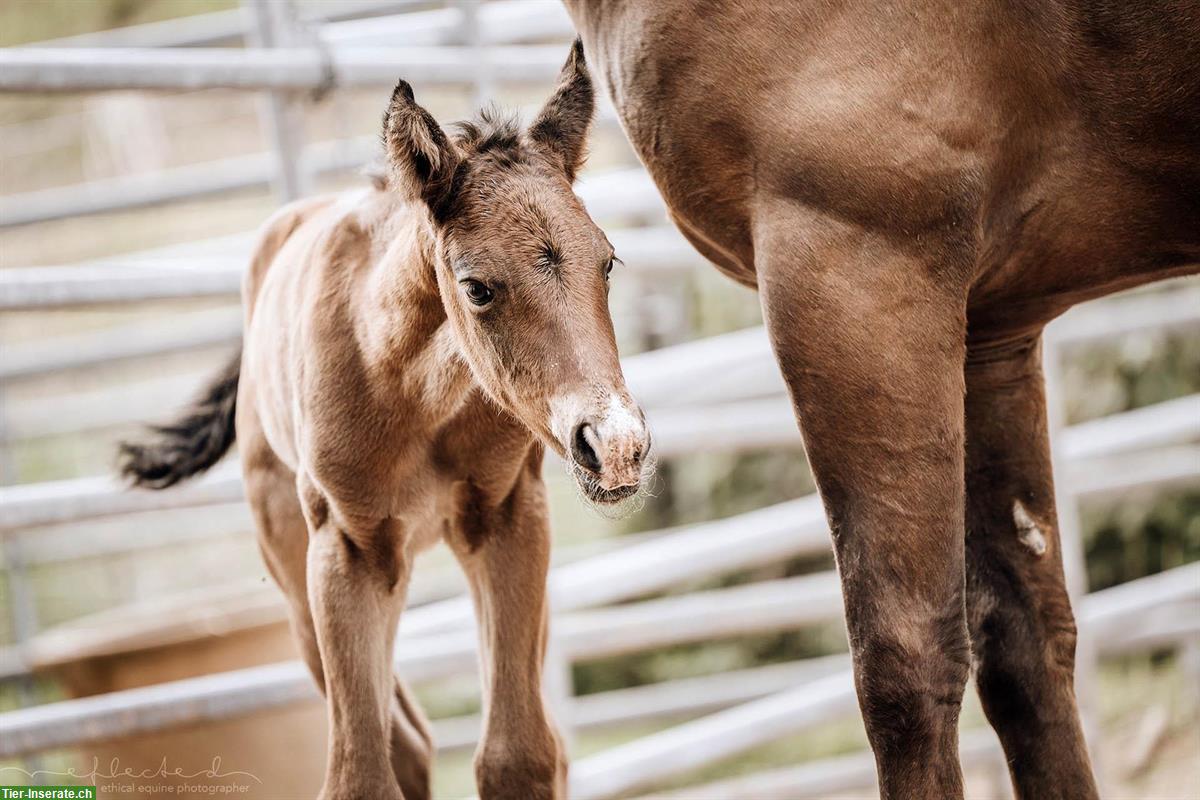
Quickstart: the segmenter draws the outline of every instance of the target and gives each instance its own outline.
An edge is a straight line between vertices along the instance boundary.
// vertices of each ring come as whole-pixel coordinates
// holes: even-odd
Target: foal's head
[[[440,295],[463,355],[478,382],[491,397],[568,461],[582,489],[592,501],[616,502],[638,491],[650,443],[642,412],[630,396],[621,373],[607,300],[609,276],[615,259],[613,249],[571,188],[581,162],[593,110],[593,89],[578,41],[563,69],[557,89],[528,130],[485,114],[480,122],[463,124],[455,137],[448,137],[428,112],[415,103],[410,86],[398,84],[385,119],[384,137],[393,188],[427,205],[437,238],[436,269]]]

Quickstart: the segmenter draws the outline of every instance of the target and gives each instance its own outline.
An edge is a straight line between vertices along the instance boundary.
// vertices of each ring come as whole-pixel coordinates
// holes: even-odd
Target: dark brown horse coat
[[[985,710],[1004,744],[1018,792],[1025,798],[1094,797],[1096,792],[1074,702],[1075,627],[1062,576],[1040,359],[1043,326],[1074,303],[1161,278],[1194,273],[1200,261],[1200,8],[1196,0],[1049,0],[1045,2],[764,0],[757,2],[566,0],[593,68],[605,82],[625,127],[686,237],[728,276],[760,290],[766,321],[804,433],[810,460],[830,517],[844,592],[860,702],[886,797],[937,798],[962,796],[956,723],[968,670],[974,665]]]

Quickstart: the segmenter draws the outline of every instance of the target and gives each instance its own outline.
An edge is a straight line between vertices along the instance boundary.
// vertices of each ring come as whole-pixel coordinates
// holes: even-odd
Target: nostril
[[[595,433],[590,424],[582,423],[576,427],[572,439],[572,456],[579,465],[592,472],[597,473],[601,472],[601,464],[597,453],[589,440],[595,438]]]

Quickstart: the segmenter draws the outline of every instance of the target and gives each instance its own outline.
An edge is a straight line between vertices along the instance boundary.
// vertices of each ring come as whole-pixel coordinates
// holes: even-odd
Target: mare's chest
[[[670,4],[623,9],[623,17],[590,32],[611,94],[627,132],[684,234],[718,267],[743,283],[755,285],[755,239],[771,224],[779,201],[888,235],[917,237],[965,226],[979,198],[982,155],[1001,128],[995,111],[979,100],[973,70],[948,66],[956,52],[941,46],[937,58],[906,45],[904,31],[866,29],[841,19],[820,24],[782,5],[767,26],[763,14],[722,8],[718,22],[672,12]],[[933,49],[938,34],[924,34]]]
[[[1134,137],[1129,132],[1151,130],[1122,116],[1118,127],[1061,86],[1047,54],[1025,46],[1017,23],[994,24],[995,9],[946,8],[946,14],[897,14],[884,20],[849,13],[824,19],[780,6],[768,26],[760,13],[721,8],[718,21],[687,15],[669,1],[651,6],[623,7],[611,17],[583,28],[631,141],[657,184],[677,225],[699,250],[730,276],[752,287],[756,282],[756,238],[787,223],[787,205],[836,229],[866,230],[945,267],[946,279],[962,282],[972,307],[1006,313],[1027,302],[1029,324],[1043,322],[1075,302],[1157,278],[1193,271],[1200,258],[1200,141],[1179,144],[1179,131]],[[995,36],[996,27],[1010,29],[1008,40]]]

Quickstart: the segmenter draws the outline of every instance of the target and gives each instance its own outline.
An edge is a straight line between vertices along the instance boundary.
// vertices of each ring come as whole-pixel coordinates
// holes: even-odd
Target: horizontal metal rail
[[[1081,464],[1064,477],[1078,494],[1097,495],[1160,482],[1176,483],[1195,479],[1200,473],[1200,460],[1186,443],[1200,436],[1200,394],[1088,422],[1081,428],[1068,428],[1063,437],[1064,456],[1070,464]],[[149,510],[192,507],[237,501],[242,495],[239,465],[230,461],[200,479],[165,492],[128,490],[109,476],[0,487],[0,534],[28,528]],[[648,416],[661,454],[672,455],[697,451],[696,442],[704,439],[706,451],[799,446],[800,440],[788,401],[778,397],[709,406],[703,415],[687,409],[659,409],[648,405]],[[1158,448],[1170,445],[1173,449],[1136,459],[1127,454],[1135,447]],[[635,370],[630,370],[630,387],[640,396]],[[1111,463],[1100,459],[1121,456],[1121,468],[1113,469]]]
[[[87,215],[141,208],[174,201],[199,198],[243,189],[269,186],[277,163],[273,153],[264,152],[171,168],[155,172],[88,181],[84,183],[48,188],[0,197],[0,228]],[[303,168],[311,174],[322,175],[356,169],[370,162],[378,153],[378,136],[363,136],[350,139],[312,144],[304,153]]]
[[[234,463],[215,469],[204,477],[168,492],[130,491],[110,477],[105,476],[4,487],[0,487],[0,532],[127,513],[185,507],[196,507],[240,501],[243,497],[240,467]]]
[[[428,11],[399,14],[322,25],[318,32],[321,41],[331,45],[377,46],[445,45],[462,44],[466,15],[462,7],[448,7]],[[574,25],[561,3],[524,0],[499,0],[481,4],[475,12],[479,45],[517,44],[557,39],[567,40],[575,35]]]
[[[713,800],[717,798],[786,798],[790,800],[820,800],[835,795],[861,792],[865,796],[877,790],[876,762],[872,752],[864,751],[842,756],[837,756],[799,765],[747,775],[693,787],[641,796],[636,800]],[[965,770],[990,765],[1005,769],[1004,754],[994,733],[985,730],[963,732],[959,744],[959,760]]]
[[[674,717],[689,716],[720,710],[782,691],[849,669],[850,661],[847,655],[829,656],[731,671],[579,696],[570,699],[570,729],[578,731],[589,731],[633,723],[668,720]],[[481,718],[477,715],[433,720],[434,739],[439,751],[446,752],[473,747],[481,734]]]
[[[1200,478],[1200,445],[1181,445],[1068,463],[1064,480],[1072,495],[1079,499],[1090,499],[1153,488],[1157,490],[1196,485]]]
[[[385,46],[464,44],[462,35],[465,13],[460,6],[414,10],[432,4],[430,0],[327,0],[323,2],[302,4],[298,10],[301,23],[326,43]],[[32,47],[111,48],[160,48],[241,44],[248,31],[248,22],[240,10],[208,13],[31,43]],[[541,0],[492,0],[478,10],[481,44],[509,44],[570,37],[575,30],[562,5]]]
[[[712,762],[732,756],[838,718],[849,717],[858,710],[851,673],[846,671],[659,732],[575,762],[571,770],[572,797],[584,800],[597,800],[626,795]],[[1200,563],[1155,576],[1126,584],[1111,596],[1099,591],[1085,598],[1079,613],[1081,627],[1096,641],[1101,653],[1124,650],[1123,633],[1129,632],[1124,626],[1141,624],[1144,616],[1158,610],[1164,597],[1188,603],[1187,608],[1172,607],[1172,617],[1193,616],[1200,610]]]
[[[139,734],[174,726],[231,717],[317,698],[305,668],[298,662],[287,662],[28,708],[0,715],[0,758],[85,742]],[[772,618],[775,630],[840,619],[841,603],[829,600],[828,592],[837,593],[836,577],[827,573],[644,602],[614,609],[568,614],[555,619],[553,632],[566,657],[572,660],[602,657],[609,654],[768,628],[759,616]],[[1133,633],[1157,609],[1169,608],[1171,617],[1200,612],[1200,563],[1124,584],[1115,600],[1105,590],[1086,597],[1079,611],[1080,623],[1094,636],[1102,652],[1122,651],[1125,635]],[[422,681],[475,669],[475,634],[466,629],[416,637],[401,633],[396,667],[411,681]],[[729,550],[736,553],[737,540],[731,540]],[[819,607],[808,607],[815,596]],[[697,594],[706,600],[698,607]],[[811,586],[813,597],[803,591]]]
[[[166,48],[240,43],[252,27],[252,21],[239,9],[193,15],[36,42],[37,47],[145,47]],[[299,5],[298,13],[302,22],[312,24],[385,14],[428,5],[429,0],[311,0]]]
[[[154,171],[0,196],[0,228],[17,226],[52,220],[140,208],[270,185],[277,163],[272,152],[261,152]],[[308,174],[325,175],[359,169],[376,161],[380,156],[378,135],[366,135],[314,143],[304,150],[302,168]],[[596,120],[598,125],[616,128],[616,117],[610,103],[602,102]]]
[[[231,346],[241,341],[243,311],[239,308],[227,308],[172,315],[166,323],[155,320],[143,320],[111,328],[49,339],[42,338],[23,344],[6,344],[0,364],[0,381],[10,381],[43,376],[72,370],[218,346]]]
[[[851,673],[847,670],[815,681],[809,684],[740,705],[613,748],[573,763],[570,772],[570,795],[577,800],[600,800],[629,793],[669,776],[682,774],[710,763],[851,714],[858,708]]]
[[[0,270],[0,311],[41,309],[88,305],[137,302],[171,299],[214,297],[236,297],[239,292],[245,264],[218,260],[200,269],[153,270],[138,266],[12,268]]]
[[[413,84],[431,86],[462,86],[474,83],[483,68],[493,82],[542,83],[554,80],[565,58],[563,44],[479,47],[447,46],[317,48],[295,47],[267,49],[204,48],[180,50],[144,48],[43,48],[21,47],[0,49],[0,92],[66,92],[124,90],[188,90],[214,88],[245,90],[325,90],[339,87],[392,86],[401,75]]]
[[[1075,306],[1047,327],[1046,334],[1059,347],[1078,347],[1112,339],[1116,337],[1157,331],[1163,334],[1192,327],[1200,323],[1200,282],[1192,277],[1163,283],[1151,291],[1144,291]]]

